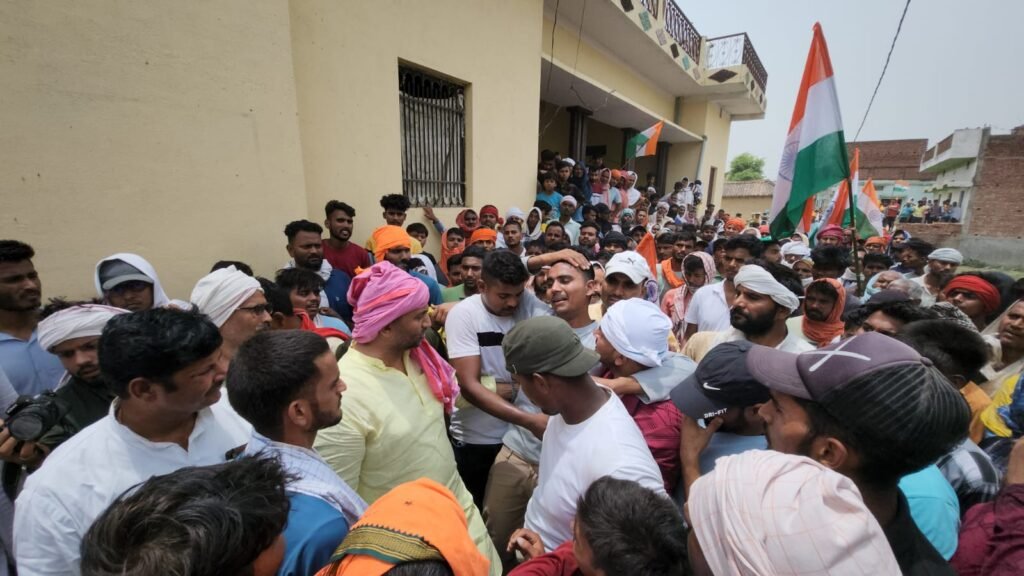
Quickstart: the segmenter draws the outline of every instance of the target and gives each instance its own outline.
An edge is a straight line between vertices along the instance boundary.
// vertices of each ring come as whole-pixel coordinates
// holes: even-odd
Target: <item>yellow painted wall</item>
[[[634,103],[666,119],[671,119],[674,108],[674,96],[659,89],[633,72],[626,63],[608,56],[591,45],[585,40],[581,44],[577,35],[578,29],[569,29],[561,25],[555,27],[554,60],[572,71],[574,62],[577,73],[615,90],[616,95]],[[550,56],[551,47],[552,21],[544,17],[542,30],[543,36],[541,45],[544,54]]]
[[[727,167],[726,163],[731,123],[730,115],[715,103],[697,99],[684,99],[682,104],[679,125],[688,130],[702,136],[707,136],[703,158],[697,178],[702,180],[705,194],[704,203],[720,204],[721,194],[724,184],[724,178]],[[670,158],[669,173],[671,178],[677,180],[685,176],[693,179],[700,153],[700,144],[675,149],[679,146],[674,146]],[[712,165],[718,169],[713,189],[714,199],[709,198],[708,192],[711,188],[710,171]],[[681,165],[683,172],[679,173]]]
[[[539,121],[542,2],[535,0],[459,0],[348,2],[333,0],[291,0],[290,7],[294,63],[309,212],[322,218],[324,203],[333,198],[351,203],[357,210],[355,238],[362,240],[383,222],[378,201],[381,194],[401,192],[398,66],[400,60],[468,83],[467,140],[468,204],[477,208],[493,202],[502,212],[513,204],[525,209],[533,204],[536,189],[534,177],[538,148],[536,127]],[[436,211],[448,226],[454,225],[456,208]],[[439,254],[437,235],[433,233],[427,246]],[[411,210],[407,223],[420,219],[420,210]]]
[[[623,134],[621,128],[611,126],[597,121],[589,120],[587,128],[588,132],[587,137],[588,141],[588,145],[604,145],[607,147],[606,154],[604,159],[605,165],[613,167],[620,165],[622,159],[623,149]]]
[[[771,197],[735,197],[722,199],[721,200],[718,207],[725,210],[727,214],[734,215],[738,213],[742,214],[745,219],[749,220],[753,213],[759,213],[763,214],[770,210],[771,204]]]
[[[0,237],[24,240],[36,248],[35,264],[43,280],[44,296],[93,297],[93,270],[98,259],[118,251],[138,252],[153,262],[170,296],[187,299],[194,283],[217,259],[241,259],[268,275],[287,259],[282,230],[287,221],[305,216],[306,209],[291,54],[287,3],[238,0],[191,2],[85,0],[17,0],[0,3],[0,79]]]
[[[570,121],[569,114],[565,109],[546,102],[540,102],[540,111],[538,132],[539,138],[538,155],[539,159],[539,150],[549,149],[560,153],[564,156],[569,155],[570,129]]]

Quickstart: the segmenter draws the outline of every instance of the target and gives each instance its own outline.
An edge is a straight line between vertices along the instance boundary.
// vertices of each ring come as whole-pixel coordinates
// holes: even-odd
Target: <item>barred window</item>
[[[399,66],[403,191],[413,206],[457,207],[465,205],[465,90],[463,86],[410,67]]]

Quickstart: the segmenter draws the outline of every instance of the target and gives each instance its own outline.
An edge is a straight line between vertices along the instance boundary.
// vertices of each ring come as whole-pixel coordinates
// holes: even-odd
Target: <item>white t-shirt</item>
[[[249,440],[234,416],[218,404],[199,411],[186,450],[174,443],[149,441],[118,422],[114,415],[116,399],[108,415],[75,435],[49,455],[41,468],[27,479],[24,489],[16,501],[14,526],[16,559],[19,573],[34,575],[79,575],[81,540],[94,521],[124,491],[156,475],[167,474],[187,466],[203,466],[225,462],[227,452],[244,444]]]
[[[685,323],[697,325],[697,331],[721,331],[731,328],[730,315],[730,308],[726,301],[725,282],[723,281],[704,287],[696,292],[685,314]]]
[[[531,317],[550,314],[549,308],[530,291],[524,291],[517,312],[511,316],[496,316],[490,313],[483,304],[479,294],[464,299],[451,309],[445,323],[449,358],[454,359],[479,355],[481,364],[481,377],[491,376],[498,382],[511,382],[512,378],[507,370],[501,345],[504,336],[520,321]],[[451,417],[451,432],[456,441],[470,444],[500,444],[510,425],[472,405],[461,408],[456,408]]]
[[[530,431],[519,426],[510,426],[503,439],[504,445],[528,462],[534,464],[539,463],[542,446],[542,442]],[[572,329],[580,338],[582,344],[586,349],[594,350],[596,345],[596,330],[599,326],[598,322],[593,322],[581,328]],[[521,410],[533,414],[540,414],[540,409],[520,390],[517,395],[514,405]]]
[[[525,527],[539,534],[548,553],[573,537],[571,524],[575,515],[578,499],[594,481],[606,476],[635,481],[661,495],[666,495],[661,473],[640,430],[617,396],[609,390],[603,389],[609,398],[596,413],[580,424],[568,425],[560,415],[550,417],[545,434],[540,461],[538,484],[527,506],[525,518]]]

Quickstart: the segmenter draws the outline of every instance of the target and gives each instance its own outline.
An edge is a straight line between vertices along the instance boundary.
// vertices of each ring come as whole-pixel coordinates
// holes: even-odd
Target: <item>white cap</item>
[[[605,268],[606,276],[618,273],[625,274],[634,284],[639,284],[645,280],[651,278],[651,270],[646,260],[638,253],[634,251],[623,251],[612,256]]]

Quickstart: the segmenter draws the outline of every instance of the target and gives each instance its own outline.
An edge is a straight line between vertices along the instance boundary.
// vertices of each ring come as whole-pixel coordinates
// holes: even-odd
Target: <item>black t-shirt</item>
[[[908,501],[900,490],[896,515],[890,524],[884,528],[884,532],[904,576],[922,576],[943,575],[956,576],[956,573],[921,532],[911,516]]]

